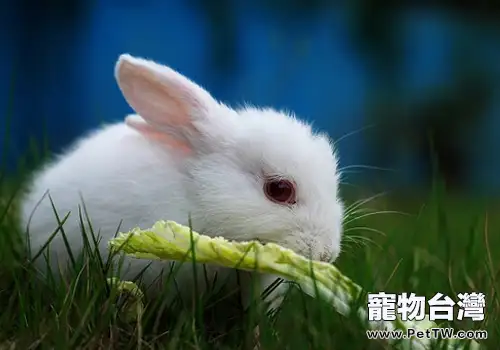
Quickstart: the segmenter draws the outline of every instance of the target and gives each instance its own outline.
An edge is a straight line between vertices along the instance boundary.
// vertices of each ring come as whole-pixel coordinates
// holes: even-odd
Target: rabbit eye
[[[283,204],[295,204],[296,202],[295,184],[289,180],[283,179],[268,179],[265,183],[264,187],[264,191],[267,198],[272,201],[276,203]]]

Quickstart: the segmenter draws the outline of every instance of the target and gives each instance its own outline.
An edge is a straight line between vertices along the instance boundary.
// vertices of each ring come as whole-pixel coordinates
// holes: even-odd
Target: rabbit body
[[[193,230],[205,234],[235,240],[258,240],[277,243],[313,258],[333,261],[339,255],[342,229],[343,206],[337,195],[339,179],[336,154],[331,143],[325,135],[314,133],[310,126],[290,115],[273,110],[249,107],[235,110],[215,100],[203,89],[172,69],[144,59],[121,55],[115,73],[118,84],[126,100],[137,114],[128,116],[124,122],[108,125],[82,138],[70,149],[37,172],[21,204],[22,224],[28,229],[32,252],[42,247],[58,225],[51,199],[61,220],[70,211],[69,216],[63,227],[72,250],[77,251],[83,247],[80,216],[84,205],[94,231],[102,237],[99,248],[103,256],[107,255],[107,243],[119,229],[123,232],[136,227],[149,228],[159,219],[173,220],[187,226],[190,218]],[[126,258],[122,278],[133,278],[150,263],[143,277],[145,282],[152,282],[163,269],[168,270],[168,263],[130,258]],[[63,237],[59,233],[50,244],[51,269],[69,260]],[[184,266],[177,278],[179,287],[187,293],[192,290],[192,266]],[[265,288],[274,280],[274,276],[261,276],[261,287]],[[228,269],[209,267],[211,273],[228,274]]]

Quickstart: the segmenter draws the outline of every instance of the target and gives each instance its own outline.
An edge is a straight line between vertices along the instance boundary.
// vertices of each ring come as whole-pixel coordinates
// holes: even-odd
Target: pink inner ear
[[[141,61],[130,60],[123,60],[120,65],[118,71],[118,76],[119,84],[126,99],[132,108],[147,121],[152,125],[157,126],[161,129],[168,128],[172,129],[181,128],[195,130],[192,121],[192,114],[203,105],[194,97],[195,91],[191,91],[177,75],[174,71],[153,63],[146,64]]]
[[[149,139],[173,149],[177,152],[187,155],[192,154],[192,149],[187,142],[178,139],[166,133],[158,131],[152,126],[145,122],[130,118],[126,118],[126,124],[136,130]]]

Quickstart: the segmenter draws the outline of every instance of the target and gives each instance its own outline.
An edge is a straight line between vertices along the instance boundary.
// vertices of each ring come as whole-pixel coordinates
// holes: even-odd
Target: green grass
[[[238,304],[214,303],[221,296],[214,293],[197,298],[196,308],[190,309],[179,300],[166,306],[161,300],[148,300],[142,318],[130,321],[123,307],[128,302],[107,287],[106,278],[111,264],[98,256],[93,248],[95,235],[89,233],[85,251],[81,255],[75,252],[75,262],[70,275],[61,279],[53,278],[39,279],[22,252],[22,234],[18,228],[12,197],[13,186],[4,181],[0,205],[0,349],[202,349],[247,349],[252,347],[254,324],[260,322],[261,349],[385,349],[384,342],[368,341],[358,319],[339,316],[329,305],[306,296],[296,290],[290,293],[279,312],[274,317],[267,317],[256,308],[245,315]],[[420,199],[413,195],[383,196],[363,201],[348,200],[351,213],[346,219],[343,252],[337,263],[340,269],[368,291],[413,292],[431,298],[437,291],[455,298],[457,293],[465,291],[485,292],[487,299],[486,319],[482,322],[453,322],[452,326],[458,329],[487,329],[490,337],[483,343],[487,349],[497,349],[500,338],[500,275],[500,205],[485,200],[442,194],[439,189]],[[176,288],[171,283],[165,288]]]

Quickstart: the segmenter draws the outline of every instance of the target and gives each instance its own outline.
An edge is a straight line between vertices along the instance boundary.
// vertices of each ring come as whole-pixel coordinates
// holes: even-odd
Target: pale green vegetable
[[[127,233],[120,233],[117,237],[110,241],[110,247],[115,250],[119,249],[127,254],[138,258],[168,260],[188,261],[194,258],[196,262],[216,264],[227,267],[273,274],[295,282],[299,285],[304,292],[314,297],[318,295],[323,299],[331,303],[335,310],[343,315],[347,315],[351,312],[351,308],[361,296],[365,300],[360,304],[366,306],[366,296],[362,288],[345,276],[334,266],[328,263],[310,260],[276,244],[270,243],[264,245],[256,241],[246,242],[231,242],[221,237],[213,238],[191,231],[189,227],[184,226],[172,221],[158,221],[152,228],[145,230],[137,228]],[[414,328],[423,329],[438,327],[435,323],[428,320],[417,322],[404,322],[399,319],[393,322],[368,322],[366,307],[360,307],[357,311],[359,318],[369,329],[385,329],[389,330]],[[410,339],[396,341],[388,340],[400,349],[431,349],[432,339],[418,339],[414,337]],[[475,342],[464,343],[457,340],[446,340],[446,349],[480,349],[479,344]]]
[[[108,284],[118,292],[118,294],[129,294],[125,304],[121,310],[124,317],[126,321],[138,321],[141,317],[143,313],[144,309],[144,305],[143,300],[144,294],[136,284],[130,281],[121,281],[114,277],[107,279]]]

